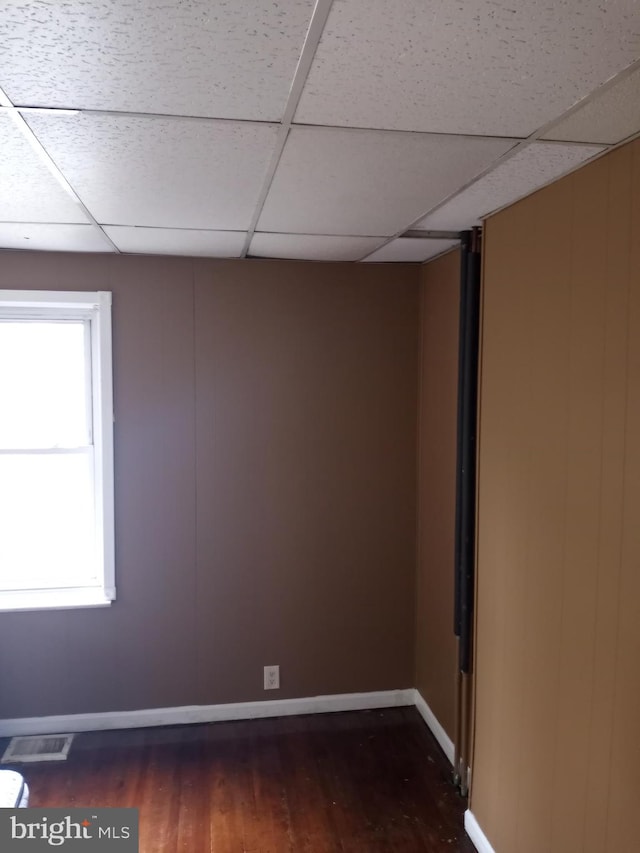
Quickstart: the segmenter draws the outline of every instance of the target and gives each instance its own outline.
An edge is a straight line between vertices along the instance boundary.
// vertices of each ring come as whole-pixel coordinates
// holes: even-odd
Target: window
[[[0,291],[0,609],[32,609],[107,605],[114,599],[113,434],[111,351],[111,293],[103,292]]]

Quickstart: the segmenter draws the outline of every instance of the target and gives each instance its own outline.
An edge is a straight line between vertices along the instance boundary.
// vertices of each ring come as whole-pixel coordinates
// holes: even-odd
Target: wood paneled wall
[[[617,853],[639,849],[635,810],[640,781],[640,327],[640,142],[635,142],[600,159],[490,219],[486,224],[481,372],[475,748],[471,808],[497,853]]]
[[[0,613],[0,718],[113,711],[413,687],[413,619],[416,525],[416,447],[419,287],[417,266],[232,261],[0,252],[0,288],[113,290],[117,600],[110,609]],[[280,664],[281,690],[264,694],[262,667]]]
[[[418,545],[416,607],[416,686],[450,737],[454,737],[455,676],[457,667],[456,644],[453,629],[453,611],[457,398],[458,338],[460,279],[460,253],[455,250],[422,267],[418,477]]]

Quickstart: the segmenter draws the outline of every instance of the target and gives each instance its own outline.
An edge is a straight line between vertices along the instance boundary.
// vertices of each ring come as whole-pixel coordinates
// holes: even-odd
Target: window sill
[[[109,607],[112,602],[103,589],[54,589],[56,590],[12,591],[0,592],[0,611],[30,611]]]

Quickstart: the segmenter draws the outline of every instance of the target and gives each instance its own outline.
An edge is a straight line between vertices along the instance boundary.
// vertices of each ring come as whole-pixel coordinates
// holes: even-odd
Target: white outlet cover
[[[279,672],[279,665],[264,666],[264,690],[275,689],[279,689],[280,685]]]

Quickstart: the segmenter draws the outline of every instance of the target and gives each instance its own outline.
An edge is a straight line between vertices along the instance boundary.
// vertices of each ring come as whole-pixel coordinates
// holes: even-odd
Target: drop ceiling
[[[455,246],[456,234],[640,131],[640,4],[635,0],[307,0],[52,0],[4,0],[0,26],[0,248],[378,262],[422,262]]]

